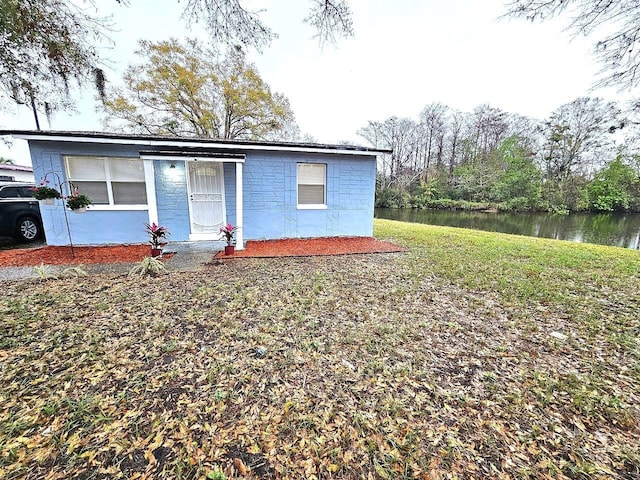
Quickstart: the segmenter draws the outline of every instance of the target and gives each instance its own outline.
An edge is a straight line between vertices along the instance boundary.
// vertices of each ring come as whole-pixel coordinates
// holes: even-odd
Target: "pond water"
[[[457,227],[555,239],[615,246],[640,250],[640,214],[604,214],[576,213],[564,216],[545,213],[496,213],[436,210],[376,208],[374,217],[400,221]]]

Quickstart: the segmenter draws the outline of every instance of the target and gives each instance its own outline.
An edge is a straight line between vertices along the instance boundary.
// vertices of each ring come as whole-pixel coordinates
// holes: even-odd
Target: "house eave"
[[[238,163],[244,163],[246,156],[243,154],[217,153],[195,152],[169,151],[139,151],[140,159],[147,160],[183,161],[198,161]]]
[[[374,149],[366,147],[343,145],[313,144],[278,142],[255,142],[236,140],[223,140],[196,138],[167,137],[147,135],[131,135],[97,132],[30,131],[26,130],[0,130],[0,135],[8,135],[14,138],[32,141],[116,144],[123,144],[153,147],[188,148],[201,148],[209,150],[237,152],[242,151],[282,151],[302,153],[336,154],[360,156],[375,156],[392,153],[392,150],[384,149]]]
[[[0,164],[0,169],[5,170],[20,172],[33,173],[33,171],[32,167],[19,165],[7,164]]]

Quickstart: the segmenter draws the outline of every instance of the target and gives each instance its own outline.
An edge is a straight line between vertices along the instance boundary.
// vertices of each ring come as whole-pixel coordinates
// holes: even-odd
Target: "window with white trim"
[[[65,156],[65,161],[68,178],[81,194],[89,195],[94,205],[147,205],[147,198],[143,160],[138,158]]]
[[[297,203],[300,208],[326,207],[326,164],[315,164],[299,163],[297,166]]]

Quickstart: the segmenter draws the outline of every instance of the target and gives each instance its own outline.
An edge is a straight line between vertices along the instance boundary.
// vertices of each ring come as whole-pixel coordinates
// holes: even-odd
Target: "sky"
[[[301,131],[319,142],[365,144],[356,131],[371,121],[382,121],[392,116],[416,118],[427,104],[438,102],[462,111],[470,111],[482,104],[538,119],[546,118],[556,108],[581,96],[599,96],[609,100],[619,100],[626,94],[610,89],[591,90],[600,69],[592,54],[594,38],[574,38],[565,29],[567,18],[535,24],[522,20],[500,18],[506,8],[503,0],[351,0],[355,34],[352,38],[338,40],[336,45],[319,45],[312,28],[302,22],[310,3],[304,0],[244,0],[248,8],[263,9],[262,18],[280,36],[260,53],[249,52],[263,78],[272,88],[288,97]],[[99,15],[110,15],[115,31],[110,35],[113,43],[101,51],[107,62],[107,78],[114,85],[119,84],[126,66],[136,62],[137,41],[192,37],[208,39],[202,25],[187,25],[181,19],[180,4],[175,0],[131,0],[129,7],[120,6],[114,1],[99,0]],[[42,129],[104,131],[93,89],[76,92],[77,113],[56,113],[49,124],[41,118]],[[7,106],[0,113],[0,129],[36,129],[29,109]],[[15,140],[11,149],[0,142],[0,156],[11,158],[20,164],[30,164],[26,141]]]

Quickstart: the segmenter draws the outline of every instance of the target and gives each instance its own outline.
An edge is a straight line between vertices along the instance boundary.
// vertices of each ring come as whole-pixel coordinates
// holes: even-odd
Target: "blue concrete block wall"
[[[244,239],[298,238],[328,236],[372,236],[373,222],[376,157],[365,156],[284,152],[252,152],[247,152],[243,170],[244,214]],[[68,212],[74,245],[90,245],[112,243],[142,243],[148,241],[143,226],[148,220],[148,210],[118,211],[89,210],[84,216]],[[190,227],[187,185],[184,161],[154,161],[155,184],[159,223],[171,230],[171,241],[189,240]],[[30,147],[36,182],[43,178],[46,172],[56,172],[64,182],[63,155],[80,155],[138,157],[141,147],[132,145],[89,144],[31,141]],[[297,209],[297,163],[321,163],[326,165],[326,209]],[[47,242],[51,245],[69,244],[62,202],[58,201],[54,207],[41,207]],[[237,223],[236,206],[236,164],[226,162],[223,166],[225,188],[226,222]],[[144,150],[153,150],[145,145]]]
[[[235,163],[225,163],[223,166],[223,170],[225,194],[226,218],[227,216],[226,222],[236,225],[236,174],[235,176],[236,167]]]
[[[244,209],[245,239],[300,238],[326,236],[371,236],[373,232],[373,223],[376,163],[374,157],[319,154],[271,153],[247,154],[244,169]],[[297,163],[322,163],[327,165],[326,176],[327,208],[317,210],[297,209]]]
[[[170,241],[188,241],[191,227],[189,215],[188,192],[186,174],[186,163],[181,161],[154,161],[155,181],[159,224],[170,229],[171,234]],[[235,164],[225,163],[223,167],[226,213],[226,221],[235,224],[236,220],[235,210],[236,206],[235,169]],[[169,168],[173,164],[176,168]]]
[[[89,209],[86,214],[76,214],[67,210],[67,214],[73,243],[78,245],[145,243],[148,239],[143,225],[148,221],[148,210],[128,211],[101,211]],[[63,183],[64,194],[68,194],[66,175],[64,171],[63,160],[64,155],[83,155],[139,157],[139,147],[118,145],[76,144],[61,142],[47,142],[31,141],[29,144],[36,183],[40,182],[48,172],[55,172]],[[47,245],[69,245],[69,236],[65,220],[64,202],[58,199],[53,207],[41,206],[41,210]],[[47,178],[52,184],[56,182],[55,175],[49,174]]]
[[[171,234],[170,241],[189,241],[190,225],[186,174],[186,166],[184,162],[162,160],[164,161],[154,161],[156,197],[158,212],[158,224],[168,228]],[[176,168],[169,168],[173,164]]]

